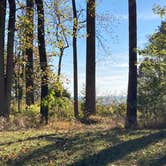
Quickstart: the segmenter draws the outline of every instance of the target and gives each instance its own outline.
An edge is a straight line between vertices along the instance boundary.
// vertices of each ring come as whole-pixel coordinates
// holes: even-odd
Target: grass
[[[45,166],[104,166],[132,166],[136,165],[141,166],[162,166],[166,165],[166,129],[158,130],[127,130],[120,128],[114,128],[112,121],[98,121],[100,122],[90,125],[86,125],[76,122],[60,122],[49,124],[48,126],[38,129],[33,129],[14,131],[10,131],[0,132],[0,165],[19,166],[25,165],[30,166],[36,166],[40,165]]]

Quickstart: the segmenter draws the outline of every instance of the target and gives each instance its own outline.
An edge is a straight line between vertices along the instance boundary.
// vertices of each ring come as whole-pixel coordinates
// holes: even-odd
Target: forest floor
[[[14,166],[24,166],[22,165],[33,166],[43,165],[50,166],[87,166],[104,166],[108,165],[113,166],[134,166],[138,165],[143,166],[162,166],[166,165],[166,129],[156,130],[152,129],[136,130],[128,130],[121,128],[115,128],[114,124],[110,121],[106,120],[107,121],[102,121],[92,124],[82,124],[78,122],[70,122],[66,121],[51,123],[47,126],[36,129],[31,129],[15,131],[8,131],[0,132],[0,165],[5,166],[5,165]]]

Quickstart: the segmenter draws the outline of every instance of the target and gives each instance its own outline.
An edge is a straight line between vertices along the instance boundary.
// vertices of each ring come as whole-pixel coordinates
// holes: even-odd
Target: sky
[[[103,12],[108,13],[116,19],[110,23],[109,27],[110,33],[102,30],[102,35],[105,39],[103,42],[106,48],[109,47],[105,53],[96,43],[96,50],[97,54],[96,63],[96,95],[99,96],[120,95],[124,95],[127,93],[128,75],[128,0],[98,0],[97,7],[97,12],[100,16]],[[137,0],[137,18],[138,48],[143,48],[147,44],[148,40],[148,36],[152,34],[157,28],[161,22],[161,18],[153,13],[152,9],[155,4],[159,4],[163,6],[166,5],[166,0]],[[85,38],[78,39],[78,73],[79,95],[85,87],[85,83],[86,49],[86,45]],[[70,81],[64,85],[72,95],[73,93],[73,68],[72,49],[70,48],[65,51],[62,64],[62,74]],[[85,0],[76,0],[77,7],[85,5]],[[54,63],[57,64],[57,59],[55,59]],[[100,29],[99,25],[96,29]]]

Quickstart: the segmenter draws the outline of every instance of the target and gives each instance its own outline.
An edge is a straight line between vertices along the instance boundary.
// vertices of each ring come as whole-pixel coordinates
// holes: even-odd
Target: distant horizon
[[[114,99],[114,97],[117,98],[123,98],[127,99],[127,95],[109,95],[107,96],[96,96],[96,101],[98,99],[105,98],[109,98],[113,97]],[[80,95],[78,97],[79,100],[84,97]],[[70,97],[73,99],[73,96]]]

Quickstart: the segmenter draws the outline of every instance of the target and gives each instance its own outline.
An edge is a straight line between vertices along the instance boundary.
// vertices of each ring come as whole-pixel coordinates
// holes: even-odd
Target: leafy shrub
[[[118,99],[117,97],[111,96],[112,97],[107,97],[106,99],[106,97],[98,99],[96,107],[97,107],[97,114],[101,116],[110,116],[115,119],[117,120],[124,119],[125,115],[126,107],[125,99],[124,101],[122,97],[122,99]],[[107,100],[106,104],[105,101],[105,100]]]
[[[49,113],[50,117],[58,119],[74,119],[73,106],[72,101],[69,99],[65,97],[61,97],[57,98],[54,98],[50,107],[51,108]]]
[[[54,86],[49,90],[49,94],[45,100],[44,101],[43,100],[44,104],[48,105],[50,111],[49,112],[49,116],[55,119],[74,119],[73,106],[72,102],[70,98],[70,94],[65,90],[64,89],[61,82],[55,82]]]

